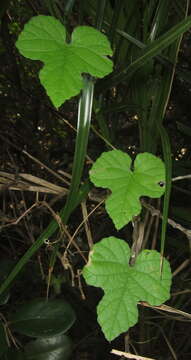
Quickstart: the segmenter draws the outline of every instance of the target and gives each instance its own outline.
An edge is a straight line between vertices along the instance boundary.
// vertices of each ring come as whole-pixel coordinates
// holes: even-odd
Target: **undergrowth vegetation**
[[[191,81],[190,56],[190,35],[191,21],[189,0],[176,1],[162,0],[55,0],[33,1],[11,0],[2,2],[0,13],[0,45],[1,79],[0,90],[1,122],[0,137],[2,142],[0,179],[1,207],[0,316],[0,360],[21,359],[27,360],[108,359],[191,359],[191,348],[189,337],[191,316],[190,311],[190,283],[191,217],[190,213],[191,179],[190,139],[191,129],[189,120]]]

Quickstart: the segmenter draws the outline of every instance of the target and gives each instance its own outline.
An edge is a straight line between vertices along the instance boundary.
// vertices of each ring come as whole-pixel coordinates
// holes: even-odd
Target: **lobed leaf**
[[[106,201],[106,209],[113,221],[117,229],[121,229],[125,225],[135,216],[139,214],[141,210],[141,204],[139,200],[140,196],[149,196],[155,198],[162,196],[165,190],[165,169],[164,164],[161,159],[149,153],[142,153],[138,154],[133,164],[129,155],[119,150],[114,150],[103,153],[96,161],[90,171],[90,176],[91,180],[96,186],[108,188],[113,192]]]
[[[88,264],[83,268],[83,275],[86,281],[90,285],[100,287],[104,290],[104,295],[97,308],[98,317],[98,321],[104,333],[106,338],[110,341],[120,334],[126,331],[138,321],[138,316],[137,303],[140,301],[146,301],[151,305],[159,305],[168,300],[170,296],[171,274],[170,266],[167,260],[164,258],[162,275],[160,269],[161,258],[159,253],[154,250],[143,250],[138,256],[134,266],[129,266],[130,254],[130,250],[128,244],[122,240],[114,237],[103,238],[99,243],[94,245],[93,250],[91,251]]]
[[[104,34],[91,27],[85,26],[80,26],[75,29],[72,35],[70,43],[66,42],[66,31],[64,26],[55,17],[39,15],[32,18],[25,26],[16,43],[18,49],[22,55],[33,60],[40,60],[45,64],[40,71],[40,81],[45,88],[49,97],[55,106],[58,107],[66,100],[73,96],[77,95],[83,87],[82,73],[87,73],[93,76],[102,78],[112,71],[112,61],[107,58],[106,55],[112,55],[112,51],[109,42]]]

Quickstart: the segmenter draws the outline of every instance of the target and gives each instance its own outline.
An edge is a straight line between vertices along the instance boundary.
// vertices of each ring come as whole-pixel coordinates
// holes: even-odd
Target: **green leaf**
[[[42,299],[38,300],[35,300],[22,305],[12,317],[10,323],[13,329],[18,332],[25,335],[33,337],[45,337],[57,335],[65,333],[73,324],[75,320],[75,314],[70,304],[63,300],[47,300]]]
[[[171,273],[170,266],[167,260],[164,258],[162,276],[160,272],[160,264],[161,258],[159,253],[154,250],[143,250],[138,256],[134,266],[129,266],[130,254],[130,250],[128,244],[122,240],[114,237],[109,237],[103,239],[92,248],[88,264],[83,268],[83,275],[87,283],[91,285],[103,288],[105,294],[97,307],[98,321],[104,333],[106,338],[110,341],[123,332],[126,331],[138,321],[138,316],[137,303],[140,301],[145,301],[154,306],[160,305],[170,297]]]
[[[25,347],[24,351],[26,360],[67,360],[69,359],[72,352],[72,343],[69,337],[65,335],[59,335],[61,336],[57,336],[48,338],[38,339],[27,344]]]
[[[40,81],[45,88],[49,97],[55,106],[58,107],[67,99],[78,94],[83,86],[81,73],[87,73],[93,76],[101,78],[108,74],[112,71],[112,61],[108,59],[105,55],[113,55],[107,37],[95,29],[87,26],[80,26],[75,29],[72,35],[70,43],[66,42],[66,29],[55,17],[39,15],[32,18],[25,26],[16,43],[16,45],[22,55],[33,60],[39,60],[43,62],[44,66],[40,72]]]
[[[140,196],[147,196],[155,198],[162,196],[165,190],[165,169],[164,164],[161,159],[149,153],[144,153],[138,154],[133,164],[129,155],[119,150],[114,150],[104,153],[97,159],[90,171],[90,177],[92,182],[99,187],[109,188],[112,192],[106,201],[106,209],[113,221],[117,229],[121,229],[125,225],[132,220],[132,217],[138,215],[141,210],[141,204],[139,200]],[[134,170],[131,170],[132,165]]]

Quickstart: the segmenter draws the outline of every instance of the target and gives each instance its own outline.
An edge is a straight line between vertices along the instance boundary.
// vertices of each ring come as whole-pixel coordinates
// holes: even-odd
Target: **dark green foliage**
[[[139,219],[135,218],[132,225],[127,226],[118,234],[131,246],[137,238],[140,228],[144,227],[143,248],[155,249],[167,256],[175,273],[169,306],[184,313],[174,313],[148,308],[143,304],[138,304],[140,315],[139,324],[130,329],[127,336],[121,335],[113,347],[124,351],[124,340],[130,353],[136,352],[142,356],[159,359],[190,359],[191,350],[189,337],[190,329],[190,282],[189,266],[190,248],[190,203],[191,189],[189,177],[171,182],[172,177],[190,175],[191,164],[190,151],[190,81],[191,77],[190,58],[190,29],[191,25],[189,0],[146,0],[117,1],[113,0],[66,0],[26,1],[2,1],[0,13],[0,60],[1,68],[0,83],[1,145],[0,164],[1,227],[0,294],[1,312],[0,341],[0,360],[19,359],[41,360],[48,359],[62,360],[96,359],[115,359],[96,322],[95,309],[102,294],[80,282],[79,273],[87,260],[90,246],[105,236],[118,236],[103,207],[93,212],[90,218],[90,231],[82,227],[73,238],[72,235],[87,215],[84,209],[86,200],[88,214],[95,209],[95,201],[99,201],[102,193],[98,188],[98,196],[92,196],[94,190],[88,178],[88,172],[91,164],[102,152],[116,148],[127,153],[134,159],[139,152],[150,152],[162,158],[167,169],[165,198],[160,204],[147,198],[142,199],[143,208]],[[58,111],[53,107],[41,86],[37,76],[41,64],[21,57],[14,45],[24,25],[30,18],[39,15],[55,16],[66,28],[66,41],[78,25],[93,26],[105,34],[112,45],[114,68],[111,74],[100,80],[84,76],[85,85],[81,96],[70,99]],[[54,324],[55,308],[50,309],[50,324],[53,331],[49,337],[36,338],[43,328],[43,321],[32,327],[32,333],[20,331],[10,321],[12,314],[23,317],[22,304],[30,308],[30,303],[40,298],[45,299],[48,294],[50,304],[64,299],[76,312],[76,323],[73,315],[62,319],[61,308],[59,319]],[[51,272],[60,281],[57,292],[51,281]],[[160,218],[152,207],[160,209]],[[166,224],[169,219],[175,221],[172,226]],[[79,205],[83,202],[83,216]],[[86,301],[81,300],[81,296],[86,296]],[[62,334],[67,329],[67,335]]]

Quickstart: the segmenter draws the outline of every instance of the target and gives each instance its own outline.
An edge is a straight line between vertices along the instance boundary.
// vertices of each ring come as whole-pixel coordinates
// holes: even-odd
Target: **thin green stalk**
[[[61,217],[64,223],[66,224],[71,213],[74,207],[75,202],[78,197],[80,184],[86,155],[87,151],[87,145],[89,136],[90,122],[91,124],[92,107],[94,87],[94,81],[89,76],[84,76],[84,87],[79,101],[78,110],[77,134],[76,141],[74,159],[72,172],[72,176],[69,193],[67,199],[65,206],[61,212]],[[60,244],[59,242],[55,244],[50,260],[49,267],[53,268],[56,261],[57,254]]]
[[[122,36],[119,29],[124,29],[122,30],[129,32],[127,33],[133,34],[137,37],[139,37],[140,28],[136,25],[140,23],[140,13],[138,7],[136,6],[136,2],[126,2],[125,1],[123,9],[123,15],[122,12],[118,22],[118,28],[117,26],[115,30],[116,34],[115,40],[116,38],[115,45],[114,58],[114,62],[116,66],[116,68],[121,68],[126,65],[127,58],[131,58],[132,44],[128,41],[126,41],[126,38]],[[110,26],[108,23],[104,22],[104,24]]]
[[[64,11],[65,15],[65,16],[69,16],[72,11],[73,7],[75,3],[75,0],[69,0],[65,1]]]
[[[105,101],[103,95],[101,94],[98,98],[98,100],[94,99],[94,111],[96,118],[96,120],[99,126],[100,130],[101,133],[104,138],[108,140],[106,141],[112,142],[111,140],[110,131],[106,121],[106,117],[104,113],[103,114],[104,102]]]
[[[70,213],[76,200],[76,197],[78,193],[86,154],[87,150],[87,145],[89,136],[89,132],[91,120],[94,88],[94,82],[91,77],[85,76],[84,79],[84,86],[81,97],[79,103],[78,112],[78,116],[77,133],[75,150],[71,182],[69,194],[66,203],[64,211]]]
[[[150,33],[149,40],[152,41],[158,37],[160,35],[162,27],[164,29],[168,20],[168,16],[165,15],[169,12],[169,8],[170,2],[169,0],[160,0],[157,6],[157,7],[154,18],[153,17],[152,25]]]
[[[96,16],[95,23],[95,27],[99,30],[101,31],[104,17],[105,9],[106,4],[107,0],[100,0],[98,1],[97,2]]]
[[[113,47],[115,38],[116,31],[117,25],[119,19],[123,4],[123,0],[118,0],[115,5],[111,22],[111,25],[108,36],[110,40],[111,44],[111,47]]]
[[[55,17],[59,19],[61,23],[65,24],[64,23],[63,18],[58,7],[58,4],[53,0],[45,0],[46,5],[50,14]]]
[[[162,258],[161,265],[161,270],[162,272],[163,257],[164,253],[164,249],[166,237],[166,232],[168,221],[168,214],[170,198],[171,190],[172,169],[172,168],[171,147],[168,135],[164,127],[159,125],[158,129],[160,134],[163,152],[166,169],[166,181],[165,179],[166,185],[165,183],[166,188],[164,197],[163,214],[162,228],[161,235],[161,244],[160,242],[161,251],[160,249],[161,255],[161,260]]]
[[[149,39],[150,30],[150,26],[152,19],[154,11],[155,11],[158,0],[153,0],[148,2],[147,6],[144,6],[143,11],[143,17],[142,21],[143,25],[142,35],[143,39],[143,42],[147,43]]]

